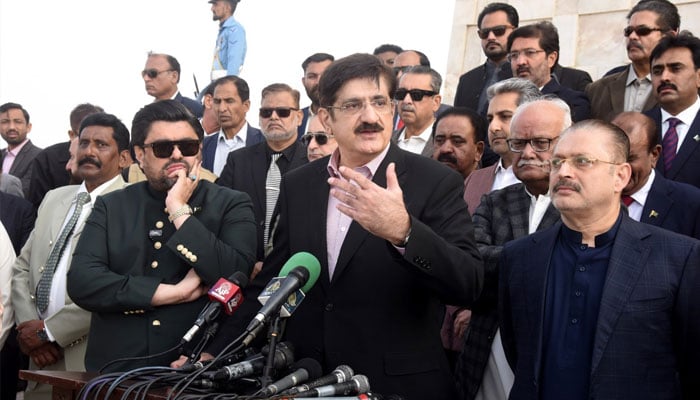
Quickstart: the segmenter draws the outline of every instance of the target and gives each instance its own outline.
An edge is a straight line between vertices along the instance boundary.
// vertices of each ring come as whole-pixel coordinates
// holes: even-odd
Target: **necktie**
[[[74,229],[83,207],[90,199],[90,195],[86,192],[81,192],[77,194],[75,208],[73,213],[61,232],[49,256],[37,286],[37,307],[40,312],[44,312],[48,307],[51,288],[54,273],[65,247],[67,239]]]
[[[669,118],[667,121],[669,125],[667,130],[663,138],[662,143],[662,148],[664,159],[664,169],[666,175],[668,172],[672,167],[672,163],[676,155],[678,142],[678,137],[676,127],[681,121],[676,118]]]
[[[266,180],[266,208],[264,234],[264,245],[266,246],[268,242],[269,229],[273,211],[277,201],[279,192],[279,187],[281,179],[281,173],[277,164],[277,161],[281,155],[281,153],[277,153],[272,155],[271,161],[268,170]]]
[[[625,206],[628,207],[634,202],[634,200],[631,196],[627,195],[622,195],[622,201]]]

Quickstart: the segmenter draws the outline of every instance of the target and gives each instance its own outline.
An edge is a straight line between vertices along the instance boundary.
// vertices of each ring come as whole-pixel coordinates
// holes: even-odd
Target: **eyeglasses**
[[[437,92],[429,90],[417,89],[413,89],[409,90],[401,88],[396,90],[394,97],[394,99],[399,101],[404,100],[407,94],[410,94],[412,101],[421,101],[425,95],[430,97],[435,96]]]
[[[549,150],[552,142],[558,138],[558,136],[554,138],[544,138],[522,139],[508,139],[505,141],[509,144],[509,149],[513,152],[519,153],[524,151],[527,144],[530,144],[534,151],[539,152],[544,152]]]
[[[274,108],[260,108],[259,116],[263,118],[270,118],[274,111],[279,118],[286,118],[290,116],[292,111],[297,111],[299,108],[281,107]]]
[[[565,162],[569,161],[571,166],[579,170],[584,170],[591,169],[595,164],[599,162],[608,164],[613,165],[620,165],[620,163],[617,163],[593,158],[589,158],[585,156],[577,156],[570,158],[554,158],[550,160],[551,168],[554,171],[558,171],[562,167]]]
[[[523,55],[528,59],[532,59],[537,54],[545,51],[546,50],[526,49],[525,50],[519,51],[515,51],[508,53],[507,58],[508,62],[512,62],[512,60],[516,60],[522,55]]]
[[[324,132],[308,132],[302,136],[302,140],[306,146],[310,146],[309,145],[313,138],[320,146],[327,144],[329,139],[335,137],[332,135],[330,135]]]
[[[367,102],[356,100],[347,101],[338,106],[326,106],[327,109],[338,109],[342,113],[349,116],[358,115],[368,105],[372,107],[374,111],[380,114],[385,114],[392,111],[394,103],[387,98],[377,98]]]
[[[170,158],[175,146],[177,146],[181,154],[186,157],[194,156],[199,152],[200,146],[200,140],[181,140],[179,141],[158,141],[143,145],[144,148],[151,147],[154,154],[157,158]]]
[[[143,78],[147,76],[152,79],[156,78],[159,74],[167,72],[171,72],[175,70],[171,69],[165,70],[159,71],[155,69],[146,69],[141,72]]]
[[[509,28],[514,28],[510,25],[499,25],[493,27],[481,29],[478,30],[477,33],[480,39],[487,39],[491,31],[496,37],[500,37],[504,35]]]
[[[666,30],[659,28],[653,28],[643,25],[638,26],[628,26],[624,28],[624,36],[629,37],[633,32],[637,34],[637,36],[646,36],[650,34],[654,31],[664,32]]]

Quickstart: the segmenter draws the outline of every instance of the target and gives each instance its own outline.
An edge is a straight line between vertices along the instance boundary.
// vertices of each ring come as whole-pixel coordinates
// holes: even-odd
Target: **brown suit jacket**
[[[591,104],[591,118],[600,119],[610,122],[616,115],[624,111],[625,94],[626,82],[629,70],[627,68],[620,72],[606,76],[592,83],[587,87],[585,92],[589,99]],[[656,100],[652,92],[649,96],[644,106],[644,111],[651,109],[656,105]]]
[[[495,170],[498,164],[498,162],[488,167],[475,170],[465,179],[464,199],[467,204],[470,215],[473,215],[481,201],[481,197],[491,191],[495,178]]]

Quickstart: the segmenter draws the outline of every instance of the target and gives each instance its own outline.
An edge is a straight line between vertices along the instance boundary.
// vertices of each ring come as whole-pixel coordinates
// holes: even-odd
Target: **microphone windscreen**
[[[322,373],[322,368],[319,362],[312,358],[304,358],[299,360],[295,363],[291,369],[295,371],[298,369],[303,368],[308,372],[308,380],[312,380],[316,379],[320,377]]]
[[[290,258],[283,266],[278,276],[283,277],[288,275],[291,270],[297,267],[304,267],[309,273],[309,278],[306,283],[301,289],[305,294],[312,288],[318,279],[320,272],[320,262],[315,256],[307,252],[299,252],[290,257]]]

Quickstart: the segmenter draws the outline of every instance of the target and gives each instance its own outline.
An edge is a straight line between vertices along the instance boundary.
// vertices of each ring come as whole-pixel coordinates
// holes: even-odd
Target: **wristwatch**
[[[44,342],[50,342],[46,329],[40,329],[42,330],[37,330],[36,333],[39,339]]]

